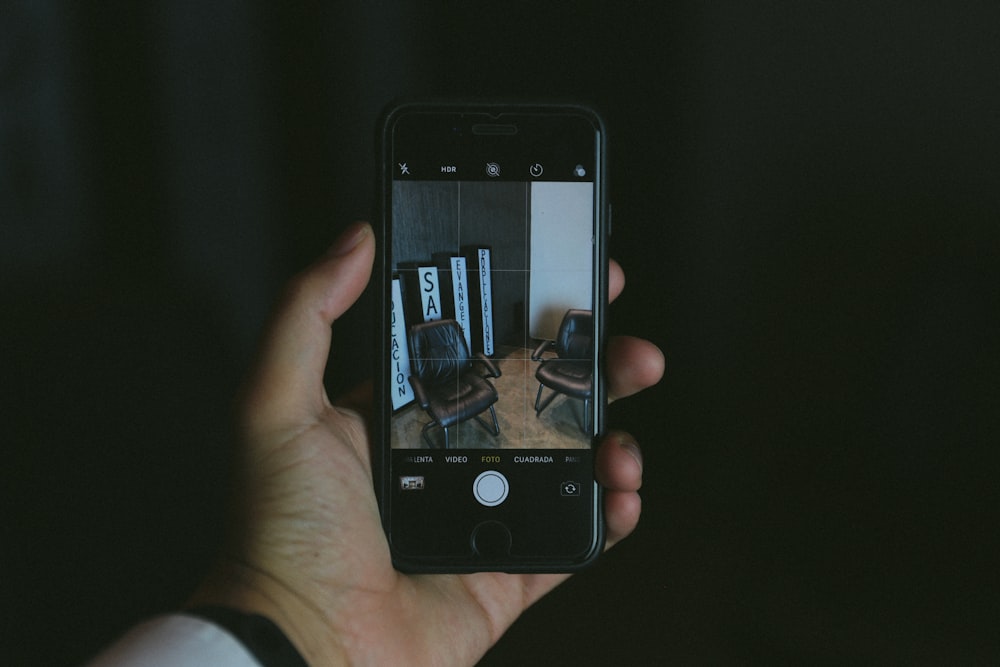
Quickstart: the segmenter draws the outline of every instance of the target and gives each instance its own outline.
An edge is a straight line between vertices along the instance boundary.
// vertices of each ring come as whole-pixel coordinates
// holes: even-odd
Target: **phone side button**
[[[471,540],[474,551],[481,557],[489,560],[503,558],[509,555],[512,542],[512,538],[509,529],[502,523],[495,521],[488,521],[478,525],[472,532]]]

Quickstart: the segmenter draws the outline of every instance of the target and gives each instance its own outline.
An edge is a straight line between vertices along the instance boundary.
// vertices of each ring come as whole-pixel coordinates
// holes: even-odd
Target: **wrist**
[[[321,610],[274,578],[246,564],[230,559],[226,559],[214,567],[184,606],[188,611],[206,607],[223,607],[250,614],[256,614],[266,618],[277,625],[309,666],[348,664],[341,644],[333,628]]]

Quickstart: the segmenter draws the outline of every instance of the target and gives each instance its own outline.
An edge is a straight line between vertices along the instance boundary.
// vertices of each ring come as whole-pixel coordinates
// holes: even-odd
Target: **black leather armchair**
[[[536,416],[540,415],[558,394],[563,394],[584,401],[584,415],[581,431],[588,433],[590,421],[590,405],[593,398],[593,358],[594,350],[592,318],[592,311],[572,309],[565,313],[555,341],[543,341],[532,354],[532,360],[541,362],[534,376],[540,382],[535,403]],[[545,359],[541,356],[548,350],[554,350],[558,357]],[[553,390],[546,399],[541,401],[545,386]]]
[[[409,380],[418,403],[432,419],[421,431],[421,436],[429,447],[435,447],[427,432],[434,426],[441,427],[444,432],[445,448],[450,448],[449,427],[473,417],[494,437],[500,434],[494,406],[499,397],[488,377],[500,377],[501,372],[493,361],[481,353],[471,356],[460,328],[455,320],[447,319],[421,323],[410,328],[409,340],[411,373]],[[479,415],[488,409],[492,419],[492,426]],[[487,371],[483,376],[476,372],[475,363],[481,363]]]

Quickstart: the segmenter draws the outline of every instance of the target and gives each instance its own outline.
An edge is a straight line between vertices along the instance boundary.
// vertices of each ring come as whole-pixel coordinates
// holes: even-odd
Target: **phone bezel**
[[[378,125],[376,228],[378,247],[373,278],[378,314],[375,344],[374,421],[372,468],[381,516],[392,553],[394,566],[401,571],[435,573],[460,573],[480,571],[531,572],[572,572],[590,565],[603,550],[605,536],[602,489],[591,474],[593,504],[588,510],[592,540],[587,553],[561,559],[491,561],[456,559],[445,556],[433,559],[415,559],[402,556],[392,549],[391,454],[387,425],[392,412],[388,399],[389,323],[388,312],[391,284],[391,206],[395,164],[393,158],[392,131],[399,119],[409,114],[464,114],[472,120],[491,119],[494,123],[512,115],[571,115],[586,119],[594,129],[595,144],[594,169],[594,209],[597,240],[597,269],[594,273],[594,318],[597,335],[598,364],[603,357],[607,303],[607,249],[609,214],[607,195],[606,145],[607,135],[604,120],[591,108],[581,104],[561,102],[461,101],[418,101],[395,102],[383,112]],[[604,432],[606,398],[603,372],[597,372],[595,378],[594,425],[596,435]]]

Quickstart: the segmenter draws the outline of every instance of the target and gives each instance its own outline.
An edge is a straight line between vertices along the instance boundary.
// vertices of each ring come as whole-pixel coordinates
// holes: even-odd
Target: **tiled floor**
[[[502,349],[494,358],[501,371],[501,378],[490,378],[500,396],[495,406],[500,432],[499,436],[493,436],[476,421],[471,419],[450,428],[451,448],[487,448],[491,449],[526,448],[548,449],[588,447],[590,440],[581,430],[579,425],[583,419],[583,402],[561,395],[556,397],[540,416],[536,416],[533,408],[538,386],[533,374],[539,363],[530,360],[530,350],[519,348]],[[427,445],[420,437],[421,428],[431,420],[418,405],[413,404],[393,416],[392,431],[393,446],[403,448],[423,448]],[[442,448],[445,436],[439,427],[429,430],[430,438]],[[481,416],[489,423],[490,417],[487,411]],[[552,390],[543,389],[545,396]]]

